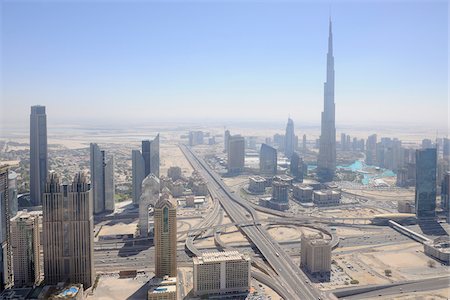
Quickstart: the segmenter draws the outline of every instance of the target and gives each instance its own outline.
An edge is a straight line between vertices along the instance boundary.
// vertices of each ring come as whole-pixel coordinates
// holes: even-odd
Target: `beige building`
[[[250,192],[257,194],[261,194],[265,192],[266,182],[266,181],[263,177],[259,176],[253,176],[249,177],[249,186],[248,188]]]
[[[11,288],[13,284],[12,255],[11,245],[10,226],[9,188],[9,179],[8,181],[9,167],[6,165],[0,166],[0,291],[6,288]]]
[[[43,239],[44,261],[44,273],[46,284],[55,284],[66,281],[83,284],[84,288],[89,288],[93,283],[94,276],[93,255],[93,203],[89,185],[83,173],[77,173],[71,185],[61,185],[58,176],[52,172],[47,182],[43,198]]]
[[[177,278],[175,277],[164,276],[164,278],[153,278],[149,283],[148,300],[177,300]]]
[[[40,231],[39,227],[40,219],[39,213],[34,212],[20,211],[15,217],[11,219],[11,238],[13,257],[14,285],[16,287],[30,286],[37,285],[40,281]]]
[[[414,204],[415,206],[414,200],[398,200],[398,212],[401,213],[415,213]]]
[[[311,202],[313,198],[313,189],[311,186],[302,184],[295,184],[293,187],[293,197],[297,200],[301,202]]]
[[[177,228],[176,207],[177,209],[176,201],[169,194],[163,194],[156,203],[154,209],[154,233],[155,255],[155,277],[162,278],[165,276],[173,277],[177,277],[177,254],[176,256],[177,248]]]
[[[314,191],[313,194],[313,201],[315,205],[320,206],[335,206],[340,204],[341,197],[341,193],[340,191],[332,190],[322,190],[318,191]]]
[[[322,234],[317,234],[313,235],[302,235],[301,240],[301,257],[300,266],[305,269],[312,274],[316,273],[329,274],[331,271],[331,245],[329,240],[325,240]]]
[[[237,251],[225,251],[223,252],[214,252],[204,253],[202,256],[193,258],[193,275],[194,285],[193,290],[194,296],[232,294],[246,294],[250,290],[251,276],[251,258],[246,254],[242,254]]]

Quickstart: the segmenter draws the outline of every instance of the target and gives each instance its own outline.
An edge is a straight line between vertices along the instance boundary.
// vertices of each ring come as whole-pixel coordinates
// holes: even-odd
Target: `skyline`
[[[18,3],[4,2],[2,12],[2,95],[1,108],[2,126],[27,123],[29,105],[46,104],[55,123],[70,122],[132,122],[225,121],[285,122],[289,114],[297,124],[320,124],[323,96],[322,86],[326,72],[326,61],[329,3],[292,2],[282,3],[227,2],[223,3],[164,3],[143,1],[134,3]],[[422,3],[392,2],[365,3],[333,2],[332,11],[337,78],[336,85],[336,126],[343,124],[394,123],[421,123],[428,127],[439,129],[446,127],[448,122],[447,99],[447,38],[447,2]],[[355,112],[354,107],[362,102],[365,106]],[[67,110],[67,103],[78,103]],[[403,116],[407,105],[408,116]],[[107,112],[99,114],[107,106]],[[91,111],[84,109],[89,104]]]

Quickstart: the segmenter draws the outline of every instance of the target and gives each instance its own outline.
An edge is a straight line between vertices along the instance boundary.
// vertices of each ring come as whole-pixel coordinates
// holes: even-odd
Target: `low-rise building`
[[[177,180],[172,184],[171,193],[173,196],[174,197],[179,197],[183,196],[185,189],[184,182],[181,180]]]
[[[414,205],[414,201],[412,200],[398,200],[398,212],[401,213],[413,213],[415,212]]]
[[[157,278],[155,277],[150,280],[149,284],[149,288],[147,296],[147,300],[177,300],[177,277],[172,277],[166,276],[163,278]]]
[[[251,176],[253,177],[249,177],[249,186],[248,188],[250,192],[257,194],[261,194],[265,192],[266,182],[266,181],[263,177],[259,176]]]
[[[270,201],[269,206],[274,209],[281,210],[285,210],[289,208],[289,185],[287,182],[283,181],[275,181],[275,179],[272,183],[272,197]]]
[[[198,180],[193,183],[192,190],[195,196],[204,196],[208,195],[208,190],[206,181],[202,180]]]
[[[205,253],[198,257],[194,257],[193,262],[193,292],[194,296],[208,296],[232,295],[236,296],[245,295],[249,292],[251,281],[251,258],[246,254],[242,254],[237,251],[226,251],[222,252],[211,252]]]
[[[301,240],[301,257],[300,266],[310,273],[313,274],[317,273],[326,274],[330,275],[331,269],[331,247],[330,240],[324,239],[322,234],[314,234],[312,235],[302,235]]]
[[[180,167],[176,166],[171,166],[173,167],[169,167],[168,172],[168,177],[172,179],[172,181],[175,181],[182,178],[182,172]]]
[[[341,195],[341,191],[331,190],[320,190],[318,191],[314,191],[313,194],[313,201],[315,205],[320,206],[335,206],[340,204]]]
[[[450,264],[450,240],[448,236],[444,236],[438,238],[434,240],[426,241],[423,243],[424,247],[424,250],[425,254],[431,257],[436,259],[441,262],[446,264]]]
[[[293,197],[297,200],[301,202],[312,202],[313,198],[313,188],[310,186],[302,184],[295,184],[293,188]]]

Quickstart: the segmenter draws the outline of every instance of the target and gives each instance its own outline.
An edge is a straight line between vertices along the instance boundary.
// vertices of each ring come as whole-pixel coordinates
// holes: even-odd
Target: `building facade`
[[[415,199],[416,215],[418,219],[429,218],[433,218],[437,215],[435,214],[436,204],[436,184],[437,162],[437,153],[436,148],[429,148],[425,149],[416,150],[416,180]]]
[[[299,143],[297,142],[294,130],[294,123],[292,119],[288,117],[288,120],[285,133],[285,138],[284,143],[285,141],[284,151],[285,155],[289,160],[297,147],[296,143]]]
[[[10,228],[10,222],[9,193],[8,178],[9,170],[8,166],[0,166],[0,237],[0,291],[4,290],[3,289],[12,287],[13,283],[13,276],[12,253],[11,243]]]
[[[155,276],[162,279],[164,276],[175,277],[177,276],[177,219],[176,215],[177,209],[176,201],[167,194],[163,194],[159,199],[154,208],[154,232],[155,254]]]
[[[138,223],[139,229],[139,233],[140,237],[148,237],[149,233],[149,210],[150,206],[155,206],[155,205],[159,198],[160,192],[160,182],[158,178],[154,174],[150,174],[143,180],[142,185],[142,191],[139,203],[139,219]]]
[[[91,183],[91,187],[93,195],[93,200],[94,214],[98,214],[107,211],[109,212],[114,211],[114,196],[115,192],[114,175],[114,159],[111,155],[107,156],[105,152],[101,150],[97,144],[91,142],[90,147],[90,161]]]
[[[142,191],[142,183],[145,177],[145,164],[144,159],[140,151],[138,150],[132,150],[132,201],[135,206],[139,205],[139,203]]]
[[[238,135],[234,135],[229,137],[228,148],[228,172],[231,174],[238,174],[244,170],[245,160],[245,141],[244,137]]]
[[[42,194],[44,190],[47,177],[48,167],[47,138],[47,131],[45,106],[38,106],[31,106],[30,123],[30,197],[32,204],[36,206],[41,204]]]
[[[251,277],[251,258],[246,254],[242,254],[237,251],[226,251],[222,252],[213,252],[203,253],[201,256],[193,258],[193,279],[194,283],[193,292],[194,296],[203,296],[207,295],[214,296],[232,294],[246,294],[250,291]]]
[[[324,110],[321,116],[321,133],[319,141],[319,152],[317,164],[317,173],[318,177],[321,182],[328,182],[333,180],[336,169],[336,139],[335,116],[335,77],[334,64],[333,47],[332,24],[330,19],[329,28],[328,48],[327,59],[327,78],[324,84]]]
[[[290,164],[290,172],[292,176],[293,176],[295,181],[299,182],[303,182],[304,177],[307,175],[307,165],[304,163],[303,159],[298,152],[294,152],[291,157]]]
[[[315,205],[320,206],[336,206],[340,204],[341,194],[339,191],[333,190],[320,190],[318,191],[314,191],[313,194],[313,201]]]
[[[268,145],[263,143],[261,146],[260,151],[259,161],[260,173],[262,175],[273,176],[277,174],[277,150],[274,148]]]
[[[329,240],[325,240],[322,235],[302,235],[301,240],[301,255],[300,266],[312,274],[318,273],[325,274],[330,274],[331,270],[331,245]]]
[[[55,284],[59,282],[68,281],[74,283],[81,283],[85,288],[89,288],[93,283],[94,277],[93,252],[93,208],[92,197],[89,185],[86,178],[83,173],[77,173],[71,185],[61,185],[58,176],[52,172],[48,179],[43,199],[43,239],[44,261],[44,273],[46,284]]]
[[[144,160],[145,170],[144,174],[146,178],[149,174],[153,174],[159,178],[160,174],[160,156],[159,147],[160,149],[159,142],[160,137],[159,134],[151,141],[147,140],[142,141],[142,155]]]
[[[40,222],[40,217],[38,213],[34,212],[20,211],[15,217],[11,219],[11,230],[13,259],[14,281],[14,287],[34,286],[40,283],[40,269],[41,265],[40,256],[40,230],[39,226]]]

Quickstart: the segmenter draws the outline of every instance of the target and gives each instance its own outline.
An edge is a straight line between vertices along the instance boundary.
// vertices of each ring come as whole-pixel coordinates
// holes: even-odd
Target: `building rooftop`
[[[314,191],[315,194],[322,195],[339,195],[340,193],[339,191],[333,190],[321,190],[317,191]]]
[[[148,293],[151,294],[168,293],[172,292],[176,292],[177,288],[177,278],[175,277],[170,277],[166,276],[163,278],[159,278],[155,277],[150,280]]]
[[[202,256],[198,257],[194,257],[194,264],[213,263],[225,261],[247,260],[250,260],[249,256],[245,254],[243,254],[237,251],[223,251],[221,252],[211,252],[203,253]]]

